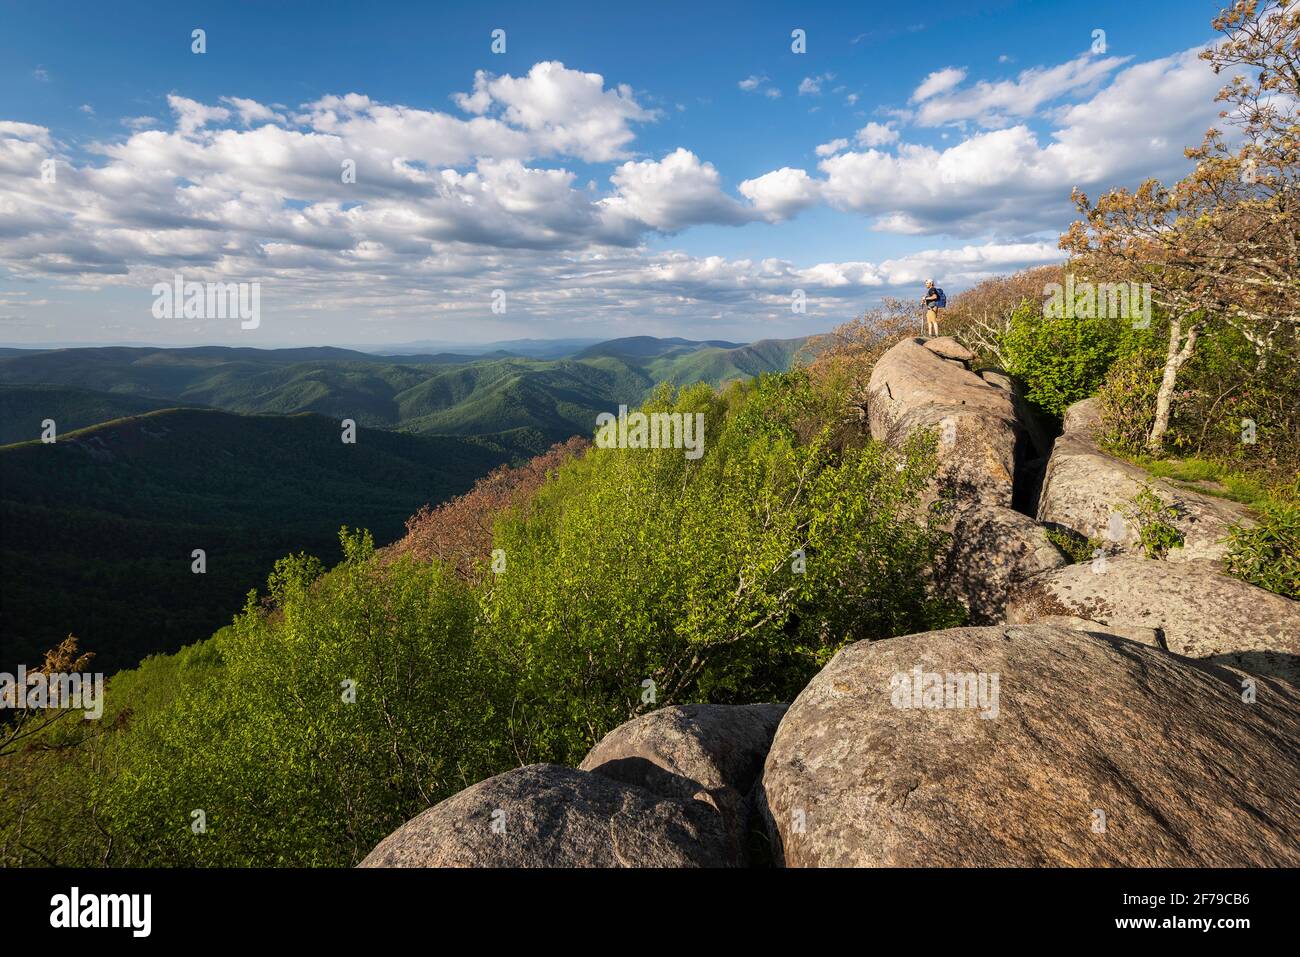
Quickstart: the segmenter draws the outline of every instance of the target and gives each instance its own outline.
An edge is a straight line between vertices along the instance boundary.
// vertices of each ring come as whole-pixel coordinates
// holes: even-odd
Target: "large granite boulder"
[[[959,601],[968,609],[970,621],[975,624],[991,624],[1004,620],[1007,597],[1013,583],[1065,565],[1069,561],[1047,537],[1045,528],[1028,516],[1002,506],[974,504],[958,512],[953,523],[949,548],[936,567],[936,580],[944,594]]]
[[[1259,678],[1244,691],[1242,674],[1222,666],[1206,666],[1124,639],[1041,625],[952,629],[848,646],[801,692],[779,725],[757,793],[778,861],[790,866],[1295,866],[1300,864],[1300,692],[1283,682]],[[934,696],[932,682],[964,675],[971,678]]]
[[[873,438],[896,443],[916,428],[934,429],[939,435],[937,490],[954,496],[1007,507],[1011,506],[1018,444],[1028,441],[1016,418],[1011,394],[976,375],[959,359],[945,358],[927,345],[926,339],[914,338],[897,343],[876,362],[868,386],[868,418]]]
[[[1231,525],[1253,526],[1254,522],[1245,505],[1188,490],[1149,475],[1144,469],[1103,452],[1093,436],[1100,417],[1096,398],[1073,404],[1065,413],[1063,434],[1057,439],[1049,460],[1038,501],[1037,516],[1040,522],[1067,528],[1085,537],[1102,541],[1112,551],[1136,553],[1141,551],[1137,525],[1125,516],[1134,497],[1147,484],[1163,502],[1175,510],[1171,521],[1184,536],[1184,547],[1170,551],[1170,562],[1221,559],[1226,552],[1226,539]]]
[[[744,857],[750,812],[748,796],[763,766],[771,740],[787,706],[783,704],[722,705],[696,704],[664,707],[621,725],[602,739],[579,765],[583,770],[647,789],[655,794],[685,802],[701,801],[717,809],[738,856]]]
[[[1206,560],[1177,563],[1120,556],[1063,567],[1013,584],[1007,603],[1007,622],[1032,624],[1050,616],[1071,615],[1119,629],[1155,629],[1170,652],[1185,656],[1229,664],[1244,670],[1300,682],[1300,604],[1220,572],[1217,562]]]
[[[739,864],[719,813],[705,802],[674,800],[607,776],[555,765],[529,765],[481,781],[416,816],[380,843],[360,864],[364,867],[721,867]]]

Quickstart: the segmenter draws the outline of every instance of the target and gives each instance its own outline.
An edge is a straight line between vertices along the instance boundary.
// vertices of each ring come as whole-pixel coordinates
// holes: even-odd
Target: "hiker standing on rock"
[[[926,284],[926,294],[922,301],[926,311],[926,334],[930,336],[936,336],[940,335],[939,324],[940,311],[946,307],[946,296],[942,289],[936,286],[933,279],[927,279]]]

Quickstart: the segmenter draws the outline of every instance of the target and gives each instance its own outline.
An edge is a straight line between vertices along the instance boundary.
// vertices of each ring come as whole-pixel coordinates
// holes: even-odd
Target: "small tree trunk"
[[[1155,420],[1147,441],[1148,450],[1157,454],[1162,450],[1163,437],[1168,427],[1173,395],[1179,370],[1192,355],[1199,331],[1198,325],[1192,325],[1189,329],[1186,342],[1180,348],[1181,334],[1181,324],[1179,318],[1171,318],[1168,350],[1161,385],[1158,391]]]

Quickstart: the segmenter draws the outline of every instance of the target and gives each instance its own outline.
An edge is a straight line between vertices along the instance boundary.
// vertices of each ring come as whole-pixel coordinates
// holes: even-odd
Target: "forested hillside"
[[[121,415],[167,406],[209,406],[234,412],[287,414],[313,412],[339,419],[351,418],[363,426],[429,434],[485,435],[521,428],[537,429],[553,442],[589,432],[597,414],[623,404],[638,406],[658,382],[721,384],[765,372],[785,370],[806,340],[767,340],[749,345],[637,337],[598,344],[560,358],[531,358],[496,352],[481,356],[455,354],[386,356],[333,348],[267,350],[215,347],[177,349],[127,348],[70,349],[0,355],[0,385],[38,387],[50,391],[13,393],[0,442],[39,437],[42,420],[53,417],[63,431]]]
[[[503,354],[378,356],[346,349],[120,348],[12,351],[0,355],[0,443],[22,443],[0,450],[0,508],[6,522],[0,538],[0,628],[4,632],[3,665],[31,662],[70,632],[97,648],[97,666],[108,672],[205,636],[228,619],[246,590],[262,579],[273,560],[291,549],[306,549],[330,562],[338,558],[336,528],[345,524],[370,528],[385,541],[397,537],[404,519],[425,504],[437,505],[502,463],[520,461],[574,435],[591,435],[597,414],[640,403],[657,381],[720,383],[787,366],[803,340],[738,344],[636,337],[579,349],[572,358],[538,359]],[[355,446],[342,445],[337,420],[352,419],[365,430]],[[204,575],[191,574],[189,556],[194,548],[207,549],[210,565]],[[54,423],[58,440],[51,446],[37,441],[47,420]]]
[[[361,428],[354,444],[343,444],[339,423],[317,415],[272,416],[172,409],[123,419],[62,435],[52,444],[32,441],[0,448],[0,634],[4,635],[2,670],[38,662],[41,654],[71,632],[96,651],[96,668],[110,673],[149,654],[173,650],[227,623],[248,589],[260,583],[276,557],[302,548],[331,561],[338,557],[337,530],[340,524],[367,526],[386,538],[397,537],[412,510],[462,492],[495,466],[539,451],[546,443],[537,433],[517,432],[489,439],[408,435]],[[193,549],[206,551],[206,573],[191,571]]]
[[[109,393],[58,385],[0,385],[0,446],[35,439],[42,433],[44,420],[52,420],[59,431],[72,431],[103,422],[175,406],[176,402],[128,394]]]

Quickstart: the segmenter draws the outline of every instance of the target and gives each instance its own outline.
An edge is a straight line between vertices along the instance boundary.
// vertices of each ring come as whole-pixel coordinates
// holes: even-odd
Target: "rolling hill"
[[[176,404],[165,400],[125,394],[117,394],[51,385],[32,385],[28,386],[0,385],[0,446],[39,438],[44,420],[53,419],[57,433],[69,432],[98,423],[161,409]]]
[[[681,384],[703,381],[713,385],[787,367],[805,340],[767,340],[747,345],[638,336],[575,348],[570,356],[543,358],[510,355],[498,350],[486,355],[373,355],[345,349],[323,348],[264,350],[216,347],[161,349],[134,347],[53,350],[0,356],[0,385],[73,388],[78,394],[36,393],[23,395],[19,418],[0,441],[37,436],[41,419],[54,417],[62,429],[104,420],[95,415],[128,414],[162,406],[204,406],[248,414],[313,412],[338,419],[351,417],[364,426],[427,434],[487,435],[522,428],[536,429],[553,442],[593,431],[596,414],[624,404],[638,405],[661,380]],[[58,415],[39,407],[45,398]]]
[[[370,528],[381,543],[400,536],[404,520],[426,502],[436,504],[467,489],[496,465],[536,454],[554,442],[592,433],[598,413],[638,405],[659,382],[719,384],[786,367],[803,340],[775,340],[746,344],[632,337],[603,343],[574,342],[564,355],[543,358],[503,353],[388,356],[335,348],[288,349],[119,347],[0,352],[0,669],[34,661],[70,632],[98,655],[96,667],[111,671],[206,636],[238,610],[248,589],[262,584],[275,559],[303,549],[331,563],[338,559],[337,530],[343,524]],[[342,444],[337,420],[352,418],[362,427],[356,446]],[[202,576],[190,572],[191,551],[206,549],[209,569]],[[56,421],[58,442],[38,441],[44,419]]]

